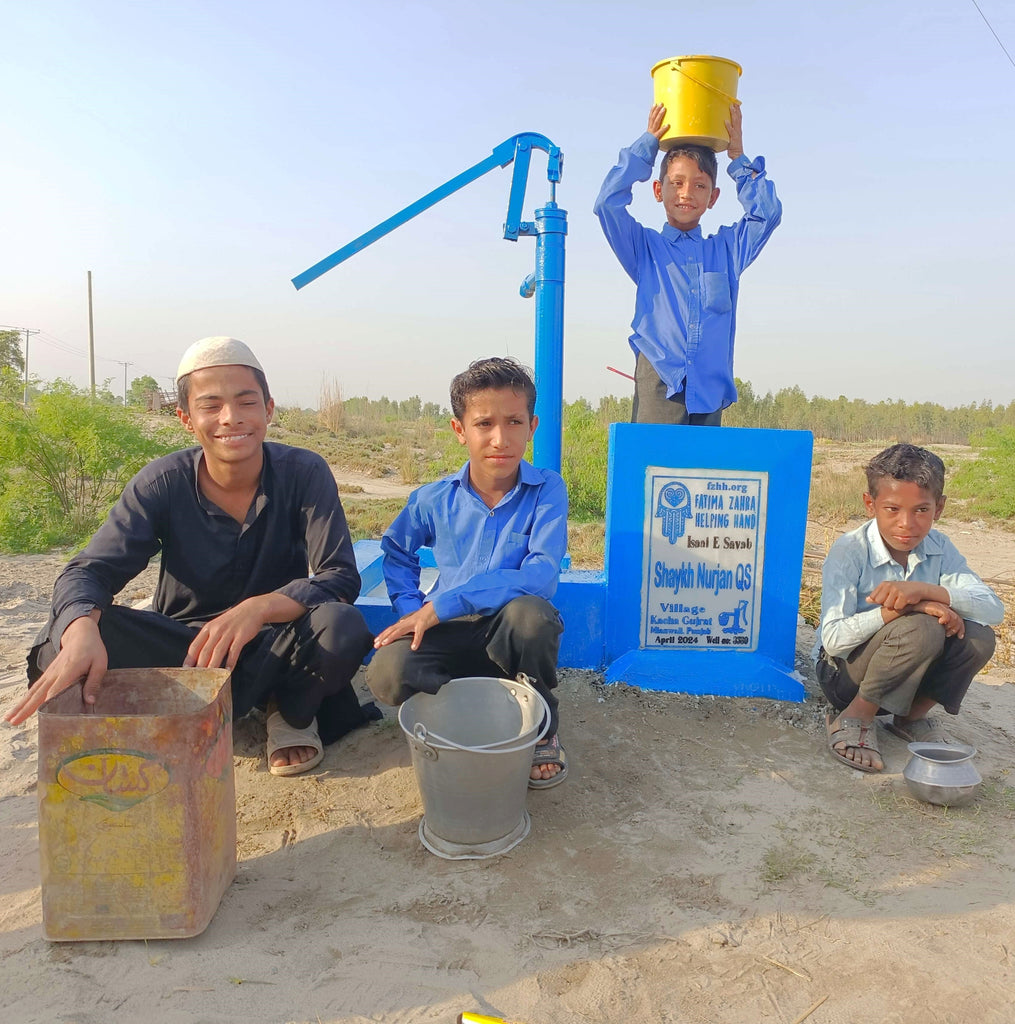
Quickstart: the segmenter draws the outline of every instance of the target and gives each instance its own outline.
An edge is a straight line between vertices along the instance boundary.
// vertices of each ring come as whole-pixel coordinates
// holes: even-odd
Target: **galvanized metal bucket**
[[[466,677],[449,681],[435,694],[417,693],[400,706],[398,718],[409,744],[424,809],[419,828],[420,841],[431,852],[446,859],[482,859],[503,853],[517,845],[529,833],[530,823],[525,804],[534,748],[549,726],[549,708],[539,692],[525,682],[487,677]]]

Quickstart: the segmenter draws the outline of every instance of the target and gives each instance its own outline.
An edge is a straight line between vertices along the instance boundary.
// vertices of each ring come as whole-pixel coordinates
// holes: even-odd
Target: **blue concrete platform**
[[[802,700],[805,692],[793,668],[813,439],[809,432],[651,425],[613,424],[610,431],[604,571],[563,571],[554,601],[565,623],[559,662],[564,667],[604,671],[608,682],[624,682],[642,688],[692,693]],[[379,541],[359,541],[355,546],[363,594],[357,603],[374,633],[396,620],[384,587]],[[431,550],[421,550],[421,590],[428,591],[438,577]]]

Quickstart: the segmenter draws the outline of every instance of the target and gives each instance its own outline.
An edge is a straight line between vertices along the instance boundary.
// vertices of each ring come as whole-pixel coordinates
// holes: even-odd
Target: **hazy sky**
[[[609,250],[590,209],[607,169],[645,127],[654,62],[677,54],[718,54],[740,62],[746,151],[764,155],[784,206],[784,222],[742,281],[735,372],[762,392],[796,384],[811,394],[966,403],[1015,399],[1015,335],[1010,314],[1015,278],[1015,70],[971,0],[729,0],[693,5],[634,0],[471,2],[148,0],[8,0],[0,16],[4,157],[1,162],[0,324],[32,329],[30,370],[87,382],[86,270],[93,271],[97,375],[115,382],[149,373],[167,385],[184,347],[201,336],[232,333],[258,352],[280,403],[316,405],[322,378],[336,379],[344,394],[446,401],[448,379],[474,357],[505,352],[533,362],[533,304],[517,288],[534,263],[534,239],[508,243],[501,236],[511,171],[496,170],[297,293],[289,279],[490,152],[519,130],[543,133],[563,149],[566,164],[556,199],[568,212],[565,360],[565,397],[629,393],[629,383],[605,370],[608,364],[629,370],[633,287]],[[1008,0],[977,0],[1007,50],[1015,55],[1015,6]],[[722,197],[703,225],[706,232],[738,218],[740,209],[720,156]],[[546,200],[545,158],[537,154],[530,174],[525,219]],[[658,227],[663,221],[646,184],[635,199],[635,216]]]

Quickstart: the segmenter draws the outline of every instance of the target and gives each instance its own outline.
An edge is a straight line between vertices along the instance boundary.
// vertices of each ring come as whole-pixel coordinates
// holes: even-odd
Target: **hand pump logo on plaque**
[[[756,472],[646,467],[645,560],[643,569],[641,646],[647,648],[755,650],[758,643],[768,472]]]

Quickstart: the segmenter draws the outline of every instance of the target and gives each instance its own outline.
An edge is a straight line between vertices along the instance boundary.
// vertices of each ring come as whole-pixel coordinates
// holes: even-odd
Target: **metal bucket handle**
[[[420,753],[430,760],[437,761],[439,752],[429,744],[436,743],[449,749],[467,753],[515,753],[531,745],[531,740],[509,748],[490,749],[499,745],[495,743],[475,746],[462,745],[428,730],[422,722],[416,722],[413,728],[413,738],[422,746]],[[528,700],[532,697],[537,698],[544,707],[543,723],[536,739],[537,744],[544,737],[549,727],[549,707],[541,694],[526,683],[519,681],[526,692],[520,693],[515,687],[509,690],[510,695],[519,700]]]

